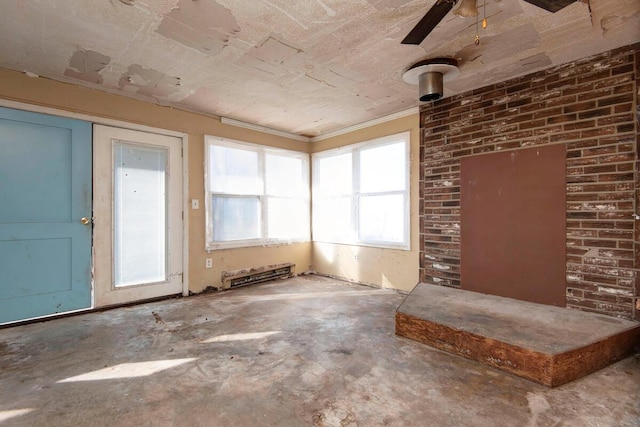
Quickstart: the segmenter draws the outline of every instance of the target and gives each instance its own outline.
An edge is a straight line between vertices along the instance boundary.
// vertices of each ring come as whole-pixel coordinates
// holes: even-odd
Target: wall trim
[[[0,98],[0,107],[13,108],[37,113],[53,115],[62,117],[88,121],[92,123],[121,128],[171,136],[178,137],[183,139],[187,137],[187,133],[128,122],[118,119],[113,119],[82,113],[74,112],[62,109],[10,100]]]

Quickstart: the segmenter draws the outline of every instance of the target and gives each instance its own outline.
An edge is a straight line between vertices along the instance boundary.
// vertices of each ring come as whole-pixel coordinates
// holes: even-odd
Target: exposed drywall
[[[410,130],[410,227],[411,245],[408,251],[315,242],[313,246],[312,262],[313,268],[318,273],[381,287],[410,291],[417,284],[419,276],[418,210],[419,156],[419,113],[313,143],[311,147],[312,152],[318,152]]]
[[[153,69],[148,69],[136,64],[128,67],[127,71],[123,74],[119,81],[119,88],[128,93],[136,93],[144,96],[165,98],[180,89],[181,81],[179,77],[172,77]]]
[[[157,30],[161,35],[174,40],[183,45],[205,54],[214,56],[220,53],[227,45],[232,34],[239,32],[240,28],[230,10],[213,1],[203,1],[181,0],[175,8],[163,18]]]
[[[73,53],[73,54],[69,61],[69,66],[64,73],[65,76],[97,84],[103,84],[103,78],[100,73],[109,63],[111,58],[98,52],[91,50],[86,50],[80,49]]]
[[[306,243],[272,247],[262,247],[215,251],[207,254],[205,250],[204,175],[204,133],[287,149],[308,152],[310,144],[222,124],[215,118],[174,109],[82,87],[56,82],[43,78],[32,78],[20,73],[0,68],[0,98],[80,113],[187,133],[189,137],[189,199],[199,199],[201,209],[188,211],[189,219],[190,291],[199,292],[210,286],[220,285],[222,271],[273,264],[292,262],[296,264],[296,272],[308,271],[311,261],[311,243]],[[205,269],[205,258],[212,258],[213,268]]]

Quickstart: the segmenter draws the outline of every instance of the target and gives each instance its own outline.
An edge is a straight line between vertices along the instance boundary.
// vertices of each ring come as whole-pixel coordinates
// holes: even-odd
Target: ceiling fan
[[[476,0],[437,0],[431,8],[418,23],[401,42],[403,44],[410,44],[419,45],[451,10],[457,5],[459,12],[455,11],[453,12],[461,16],[477,16],[476,4]],[[527,2],[541,8],[554,13],[564,8],[577,0],[524,0]]]

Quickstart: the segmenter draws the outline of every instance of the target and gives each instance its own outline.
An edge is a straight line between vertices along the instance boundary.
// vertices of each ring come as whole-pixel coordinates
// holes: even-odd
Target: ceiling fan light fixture
[[[452,9],[452,13],[461,17],[471,17],[478,16],[477,4],[477,0],[458,0]]]

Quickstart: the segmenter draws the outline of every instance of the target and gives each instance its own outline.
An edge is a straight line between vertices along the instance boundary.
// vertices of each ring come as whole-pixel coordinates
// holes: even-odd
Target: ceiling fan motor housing
[[[441,72],[437,72],[425,72],[419,76],[419,100],[422,102],[426,102],[438,100],[442,97],[444,92],[443,75]]]
[[[419,100],[423,102],[437,101],[444,96],[444,82],[449,81],[458,76],[459,72],[456,59],[451,58],[431,58],[419,62],[410,67],[402,76],[405,82],[411,84],[417,84],[419,88]]]

